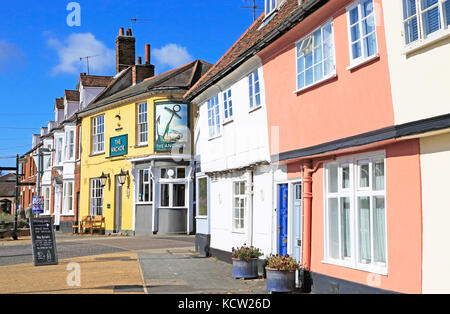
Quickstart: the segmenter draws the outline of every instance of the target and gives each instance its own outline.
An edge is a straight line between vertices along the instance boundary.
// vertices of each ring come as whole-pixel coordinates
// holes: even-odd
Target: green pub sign
[[[128,153],[128,145],[127,141],[128,137],[127,135],[121,135],[123,136],[119,136],[110,138],[110,157],[113,157],[125,155]]]

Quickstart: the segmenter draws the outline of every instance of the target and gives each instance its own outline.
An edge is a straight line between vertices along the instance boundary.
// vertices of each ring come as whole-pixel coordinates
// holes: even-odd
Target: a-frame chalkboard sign
[[[56,246],[55,236],[52,218],[30,218],[30,224],[32,245],[33,257],[34,266],[57,265],[58,261]]]

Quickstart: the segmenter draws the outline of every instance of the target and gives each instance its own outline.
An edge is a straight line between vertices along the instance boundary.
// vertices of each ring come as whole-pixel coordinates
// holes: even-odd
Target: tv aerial
[[[92,58],[94,58],[99,56],[101,55],[96,55],[92,56],[80,57],[80,61],[86,60],[87,66],[87,74],[90,75],[89,59]]]
[[[261,12],[264,11],[264,7],[262,7],[257,4],[258,0],[245,0],[248,2],[252,2],[252,5],[243,6],[239,7],[242,9],[251,10],[253,11],[253,21],[255,21],[257,17],[256,14],[257,12]]]

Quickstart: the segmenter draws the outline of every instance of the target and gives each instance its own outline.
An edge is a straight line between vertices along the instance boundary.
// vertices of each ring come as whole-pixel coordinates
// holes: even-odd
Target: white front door
[[[60,224],[61,205],[61,190],[60,186],[57,185],[55,188],[55,195],[54,214],[54,222],[55,226],[59,226]]]

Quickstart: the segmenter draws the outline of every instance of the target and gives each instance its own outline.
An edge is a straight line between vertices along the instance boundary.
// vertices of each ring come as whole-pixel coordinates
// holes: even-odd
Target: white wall
[[[413,53],[405,54],[406,48],[404,44],[402,17],[403,19],[402,1],[383,0],[384,18],[386,33],[387,49],[391,80],[394,107],[395,125],[450,113],[450,90],[449,86],[450,60],[450,31],[447,31],[448,35],[444,36],[441,41],[427,45]]]
[[[423,283],[422,285],[423,293],[450,293],[450,268],[449,266],[450,254],[449,246],[450,232],[449,224],[450,220],[450,203],[449,196],[450,186],[447,179],[450,178],[450,133],[424,138],[420,140],[421,150],[422,201],[423,215]]]
[[[196,154],[200,154],[202,172],[210,172],[234,169],[247,166],[254,163],[263,161],[270,162],[270,154],[268,144],[268,136],[267,115],[265,101],[264,83],[262,66],[259,58],[254,57],[226,78],[205,92],[193,102],[199,103],[199,116],[195,130]],[[207,101],[218,93],[222,111],[222,93],[230,88],[232,89],[233,111],[234,120],[222,126],[222,135],[213,139],[209,138],[208,114]],[[261,93],[261,107],[254,111],[249,112],[249,88],[247,75],[258,69]],[[221,120],[223,123],[223,114],[221,110]]]
[[[80,92],[80,109],[83,109],[95,98],[106,88],[102,87],[85,87],[81,85],[79,90]]]

